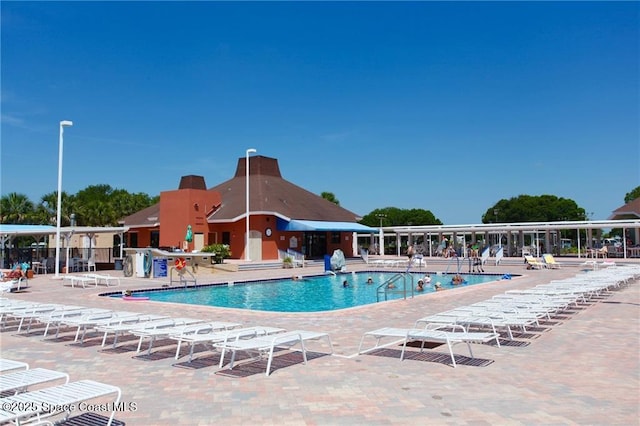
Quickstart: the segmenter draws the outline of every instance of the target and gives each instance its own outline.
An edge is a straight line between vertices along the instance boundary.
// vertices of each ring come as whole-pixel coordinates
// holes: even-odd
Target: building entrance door
[[[325,232],[306,232],[304,235],[304,254],[306,258],[316,259],[323,258],[326,253],[327,255],[326,242],[327,240]]]

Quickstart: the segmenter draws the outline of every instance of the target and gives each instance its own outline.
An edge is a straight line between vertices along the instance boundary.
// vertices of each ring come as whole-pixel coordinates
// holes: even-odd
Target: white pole
[[[246,150],[246,165],[245,163],[246,171],[246,222],[245,245],[245,260],[250,262],[249,247],[249,237],[250,227],[249,218],[250,214],[249,193],[249,157],[249,153],[257,153],[256,149],[251,148]]]
[[[64,120],[59,123],[59,154],[58,169],[57,204],[56,240],[55,273],[54,278],[59,279],[60,245],[61,219],[61,202],[62,180],[63,154],[63,128],[66,126],[71,126],[74,124],[70,121]]]

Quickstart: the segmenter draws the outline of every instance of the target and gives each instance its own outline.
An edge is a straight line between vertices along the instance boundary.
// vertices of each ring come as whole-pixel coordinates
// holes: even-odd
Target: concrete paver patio
[[[14,322],[0,333],[2,357],[29,362],[31,366],[55,369],[69,373],[71,380],[92,379],[121,387],[125,404],[115,419],[130,425],[209,425],[220,421],[224,424],[333,425],[446,424],[467,425],[512,424],[517,425],[638,424],[640,397],[640,287],[637,282],[517,340],[522,345],[473,345],[475,360],[469,359],[465,346],[455,346],[459,367],[452,368],[446,347],[437,347],[400,362],[398,345],[370,354],[356,355],[362,334],[381,327],[411,327],[417,318],[486,299],[510,289],[525,288],[581,273],[577,267],[526,272],[521,266],[488,266],[489,273],[522,273],[522,277],[401,300],[332,312],[304,313],[279,313],[150,302],[131,303],[97,296],[107,288],[72,288],[46,274],[30,280],[30,290],[7,298],[60,303],[237,322],[247,326],[264,325],[329,332],[335,348],[334,356],[324,354],[325,347],[312,343],[308,364],[304,366],[299,352],[287,352],[275,358],[273,374],[264,376],[265,361],[241,362],[232,370],[218,367],[219,354],[198,348],[191,364],[184,349],[182,358],[175,360],[175,343],[159,341],[150,355],[136,354],[137,340],[126,338],[115,348],[100,348],[101,336],[91,337],[82,345],[72,343],[75,331],[62,332],[59,338],[42,338],[43,328],[37,327],[30,333],[17,334]],[[199,282],[240,281],[268,277],[291,277],[291,270],[261,270],[246,272],[200,272]],[[124,277],[118,290],[159,287],[163,281]],[[310,275],[323,273],[319,268],[296,269],[296,273]],[[349,269],[366,270],[363,264]]]

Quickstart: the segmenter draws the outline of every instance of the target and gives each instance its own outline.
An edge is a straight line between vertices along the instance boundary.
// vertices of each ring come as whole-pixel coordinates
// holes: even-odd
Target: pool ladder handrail
[[[394,275],[376,288],[376,294],[377,302],[380,302],[380,296],[382,291],[384,295],[384,300],[387,301],[388,299],[387,295],[391,293],[403,294],[403,298],[406,299],[407,297],[407,276],[410,280],[410,294],[412,299],[414,296],[414,277],[411,273],[402,272]],[[395,284],[402,279],[402,289],[396,286],[396,288],[392,289],[388,288],[388,284]]]
[[[187,287],[189,282],[193,282],[193,286],[197,285],[197,280],[194,274],[186,268],[178,271],[178,280],[176,280],[181,286]],[[173,288],[174,283],[173,272],[178,270],[176,268],[172,267],[170,271],[170,284]],[[185,273],[189,274],[192,279],[187,279],[184,277]]]

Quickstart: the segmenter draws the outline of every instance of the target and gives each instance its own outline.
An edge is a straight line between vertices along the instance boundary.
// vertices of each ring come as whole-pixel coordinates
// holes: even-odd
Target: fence
[[[10,268],[16,263],[27,263],[31,265],[33,261],[40,261],[51,258],[55,259],[55,248],[36,248],[26,247],[24,248],[5,248],[2,254],[0,265],[3,268]],[[96,264],[113,264],[120,254],[118,246],[113,248],[69,248],[69,258],[90,259],[92,256]],[[60,260],[62,265],[66,264],[67,248],[60,248]]]

